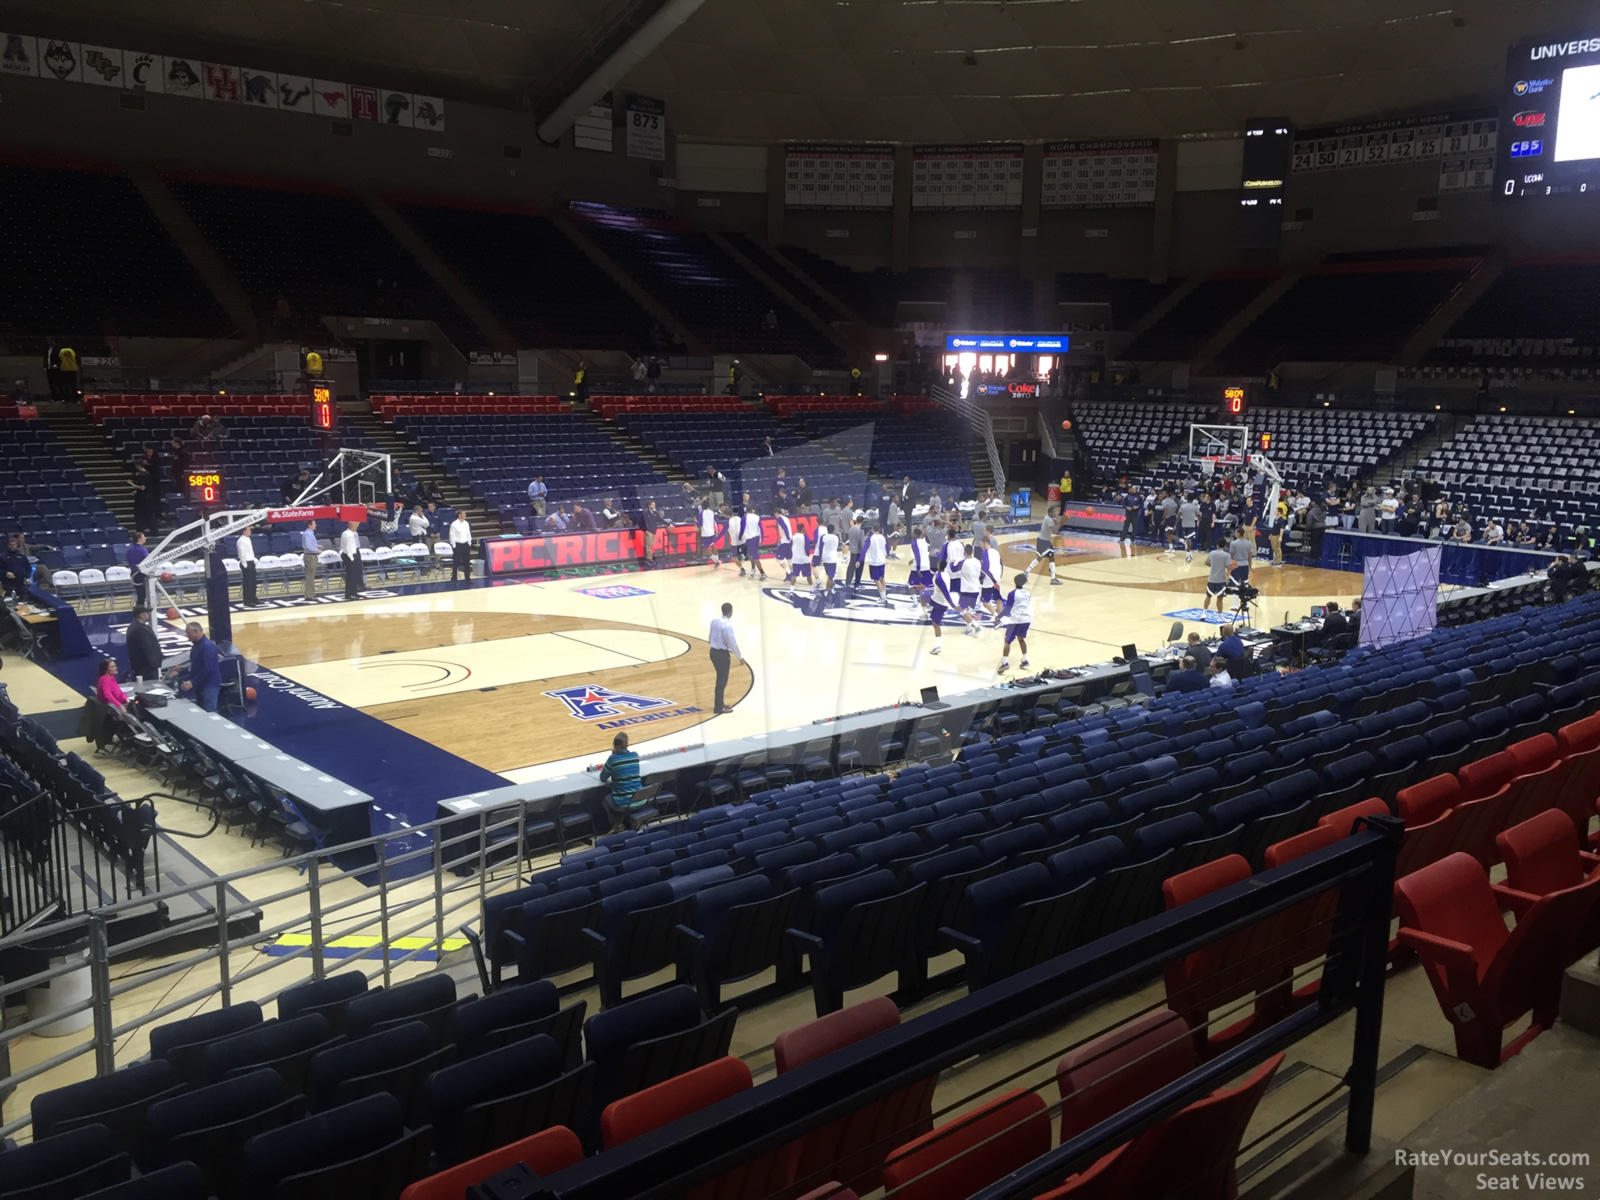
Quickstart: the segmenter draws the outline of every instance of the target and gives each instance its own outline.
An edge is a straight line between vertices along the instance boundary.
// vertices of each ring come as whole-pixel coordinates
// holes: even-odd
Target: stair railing
[[[989,413],[980,406],[941,385],[935,384],[930,389],[930,397],[938,404],[963,417],[982,442],[995,483],[995,490],[1003,495],[1006,491],[1006,479],[994,434],[992,420]]]

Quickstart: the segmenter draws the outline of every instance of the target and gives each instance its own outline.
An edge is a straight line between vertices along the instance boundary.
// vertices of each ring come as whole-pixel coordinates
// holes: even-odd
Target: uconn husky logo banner
[[[579,720],[597,722],[595,727],[602,730],[625,727],[700,712],[698,707],[679,705],[669,699],[624,693],[602,686],[585,685],[548,691],[543,694],[563,703],[572,717]]]

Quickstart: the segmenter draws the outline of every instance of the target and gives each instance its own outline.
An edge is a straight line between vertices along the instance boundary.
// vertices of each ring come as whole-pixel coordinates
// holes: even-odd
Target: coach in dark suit
[[[134,610],[133,619],[125,634],[127,644],[131,676],[136,679],[157,680],[161,677],[162,654],[158,638],[151,624],[151,610],[147,607],[141,607]]]

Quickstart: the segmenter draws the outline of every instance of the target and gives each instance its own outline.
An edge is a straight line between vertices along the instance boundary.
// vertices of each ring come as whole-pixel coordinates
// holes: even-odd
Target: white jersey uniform
[[[1000,576],[1002,568],[999,551],[991,547],[986,547],[981,553],[982,570],[984,578],[984,586],[996,588],[1000,587]]]
[[[730,546],[739,546],[742,542],[743,518],[737,514],[729,517],[728,528],[728,540]]]
[[[1014,589],[1006,599],[1002,619],[1006,624],[1019,625],[1031,624],[1031,590],[1024,587]]]
[[[716,533],[716,516],[713,510],[703,509],[700,514],[699,525],[699,531],[702,539],[712,539]]]
[[[912,549],[911,570],[919,572],[931,570],[929,558],[928,544],[925,538],[919,537],[912,542]]]
[[[945,546],[945,561],[946,569],[954,576],[960,572],[966,556],[964,544],[957,540],[949,540]]]
[[[870,566],[884,566],[887,560],[887,552],[886,539],[882,533],[874,532],[867,541],[864,552],[864,562]]]
[[[837,565],[839,561],[839,548],[840,542],[838,536],[830,531],[822,534],[820,539],[821,549],[821,561],[824,565],[831,564]]]
[[[959,572],[961,591],[969,593],[976,593],[980,591],[981,585],[981,565],[975,556],[968,556],[962,561]]]
[[[807,544],[806,533],[802,530],[795,530],[791,538],[791,564],[809,564],[810,556]]]

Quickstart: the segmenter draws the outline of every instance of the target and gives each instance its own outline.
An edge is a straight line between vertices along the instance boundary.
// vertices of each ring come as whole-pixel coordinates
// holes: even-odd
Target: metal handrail
[[[378,934],[380,944],[348,961],[336,958],[333,968],[359,970],[368,979],[390,984],[397,973],[431,953],[443,954],[446,936],[494,891],[518,885],[529,852],[526,823],[552,807],[549,801],[518,800],[463,816],[456,815],[362,839],[91,908],[48,925],[0,937],[0,952],[25,950],[63,961],[3,985],[6,994],[47,985],[84,970],[89,971],[90,996],[0,1032],[2,1045],[89,1011],[93,1025],[83,1040],[0,1081],[7,1091],[93,1052],[98,1075],[116,1069],[118,1041],[157,1022],[211,1003],[230,1004],[236,987],[273,971],[284,971],[283,985],[260,1000],[269,1005],[285,988],[324,978],[328,968],[327,942],[351,935]],[[296,867],[306,872],[302,883],[244,902],[247,913],[304,895],[307,910],[251,933],[230,935],[230,925],[244,914],[237,885]],[[109,927],[127,914],[184,898],[208,901],[212,911],[112,944]],[[112,953],[121,961],[175,937],[215,930],[216,943],[128,977],[112,978]],[[167,993],[156,1006],[118,1023],[112,1007],[138,991],[211,965],[218,964],[215,979],[177,998]],[[274,938],[300,930],[309,934],[308,944],[254,962],[243,957]],[[378,886],[332,901],[327,889],[376,870]],[[371,865],[328,871],[323,866],[336,855],[364,853],[372,857]],[[474,861],[477,868],[471,875],[454,881],[446,875],[446,862]],[[0,1127],[0,1137],[26,1130],[31,1118],[23,1115]],[[426,860],[432,869],[396,878],[396,868]],[[421,934],[425,943],[401,953],[392,943]],[[492,835],[512,827],[518,836],[495,841]],[[489,853],[506,854],[506,861],[491,865]],[[409,848],[391,854],[398,838]]]
[[[937,383],[930,388],[930,397],[937,403],[964,417],[972,429],[981,437],[995,483],[996,491],[1002,494],[1006,492],[1007,482],[994,434],[992,418],[986,410]]]

